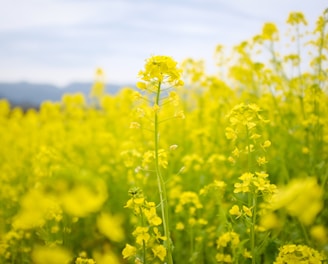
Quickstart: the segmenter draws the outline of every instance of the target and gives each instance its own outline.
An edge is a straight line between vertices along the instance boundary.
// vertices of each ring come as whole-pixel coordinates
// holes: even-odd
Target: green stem
[[[143,264],[146,264],[147,263],[146,254],[146,245],[144,239],[143,242]]]
[[[141,242],[143,243],[142,246],[143,262],[143,264],[147,264],[146,253],[146,244],[144,240]],[[141,226],[144,226],[144,220],[142,210],[140,206],[139,211],[141,218]]]
[[[307,233],[307,231],[303,223],[299,221],[299,223],[301,227],[303,234],[305,240],[308,245],[310,245],[310,241],[309,237]]]
[[[164,235],[166,238],[165,244],[167,252],[167,258],[168,264],[173,264],[172,251],[172,244],[170,236],[168,209],[167,195],[164,178],[161,173],[159,163],[159,127],[158,114],[155,110],[154,125],[154,132],[155,154],[155,169],[157,178],[159,194],[160,196],[160,201],[162,217],[164,231]],[[155,101],[156,105],[159,105],[160,96],[161,88],[161,82],[158,83],[156,98]]]
[[[257,201],[257,197],[256,193],[253,193],[252,196],[252,205],[253,209],[252,216],[252,221],[250,231],[251,246],[252,258],[252,264],[255,264],[256,262],[256,257],[255,240],[255,233],[256,217],[257,211],[256,213]]]
[[[248,164],[248,172],[251,172],[252,166],[252,161],[251,152],[250,143],[249,130],[247,126],[247,123],[246,125],[246,134],[247,144],[247,148],[248,154],[247,152]]]
[[[257,195],[256,190],[251,190],[251,191],[248,197],[248,206],[252,208],[253,208],[252,217],[250,227],[250,243],[252,258],[252,264],[256,264],[256,259],[255,240],[255,233],[256,217]],[[251,172],[253,168],[252,163],[252,158],[251,154],[250,141],[249,130],[246,124],[247,149],[248,151],[248,171]]]
[[[190,256],[194,256],[193,255],[194,251],[194,242],[193,244],[194,240],[193,237],[194,237],[193,233],[193,229],[191,226],[190,231]],[[195,263],[195,259],[192,257],[192,263]]]

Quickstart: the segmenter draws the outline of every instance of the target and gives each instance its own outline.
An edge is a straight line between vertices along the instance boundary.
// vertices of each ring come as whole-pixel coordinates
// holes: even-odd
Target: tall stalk
[[[167,239],[166,240],[167,260],[169,264],[173,264],[172,253],[172,242],[170,238],[169,219],[168,204],[167,199],[167,195],[165,183],[163,176],[162,176],[159,164],[159,128],[158,113],[159,112],[155,111],[154,118],[154,134],[155,156],[155,168],[157,179],[158,187],[160,198],[160,204],[163,224],[164,234]],[[159,105],[160,96],[161,90],[161,81],[158,84],[155,102],[156,105]]]
[[[137,83],[137,87],[142,91],[148,94],[145,97],[147,104],[145,105],[146,111],[141,111],[142,113],[140,119],[144,118],[145,122],[144,124],[140,124],[137,122],[132,122],[132,127],[142,127],[153,132],[154,150],[152,151],[146,151],[152,153],[155,162],[150,165],[154,166],[154,171],[157,181],[159,196],[159,204],[161,212],[162,222],[165,239],[162,246],[165,247],[165,256],[164,252],[159,258],[167,264],[173,264],[173,259],[172,255],[173,245],[170,234],[168,197],[164,178],[161,172],[161,167],[167,168],[162,162],[162,149],[160,149],[160,137],[159,124],[174,118],[183,118],[184,115],[180,111],[175,113],[174,116],[165,116],[165,109],[167,104],[172,102],[176,103],[178,99],[176,92],[172,91],[168,92],[170,90],[183,85],[184,84],[181,78],[182,71],[177,66],[177,62],[168,56],[155,55],[147,59],[144,69],[139,72],[139,76],[141,81]],[[149,120],[151,124],[151,130],[143,125],[149,123]],[[143,97],[140,93],[136,98],[141,98]],[[166,94],[163,94],[165,90]]]

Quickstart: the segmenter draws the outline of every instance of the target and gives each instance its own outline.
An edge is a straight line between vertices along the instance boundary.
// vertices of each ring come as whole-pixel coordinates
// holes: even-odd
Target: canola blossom
[[[167,55],[155,55],[148,58],[138,74],[139,80],[135,87],[124,87],[116,95],[106,94],[104,71],[99,68],[89,94],[67,94],[58,102],[44,101],[39,109],[23,109],[12,106],[4,99],[0,100],[1,147],[0,160],[0,263],[113,264],[137,263],[141,264],[188,263],[198,264],[231,263],[326,263],[328,256],[328,54],[328,20],[326,11],[318,19],[314,28],[310,29],[303,13],[293,12],[287,18],[289,39],[282,35],[274,23],[265,23],[259,34],[237,45],[231,51],[219,44],[215,50],[216,74],[207,74],[204,62],[189,58],[179,63]],[[278,44],[289,40],[289,49],[281,51]]]

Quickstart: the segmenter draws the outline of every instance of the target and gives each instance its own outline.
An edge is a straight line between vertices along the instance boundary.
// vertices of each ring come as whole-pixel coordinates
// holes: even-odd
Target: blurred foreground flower
[[[292,180],[286,187],[281,189],[274,198],[272,204],[274,210],[278,209],[285,208],[287,212],[291,215],[297,217],[304,225],[309,225],[313,223],[317,215],[323,208],[323,191],[318,184],[316,178],[308,178],[306,179],[300,179]]]

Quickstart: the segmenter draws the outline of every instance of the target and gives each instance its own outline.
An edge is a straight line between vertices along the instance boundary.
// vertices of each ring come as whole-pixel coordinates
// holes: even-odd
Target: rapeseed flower
[[[143,245],[143,243],[147,243],[151,237],[148,231],[149,231],[149,228],[147,227],[142,227],[138,226],[133,232],[132,234],[136,239],[136,243],[140,245]]]
[[[97,189],[93,190],[85,185],[80,185],[76,186],[69,191],[63,194],[61,198],[61,203],[65,211],[70,214],[74,216],[80,217],[84,217],[91,213],[99,211],[107,198],[107,191],[103,181],[99,181],[95,187]]]
[[[274,263],[275,264],[296,263],[316,263],[321,264],[324,259],[324,257],[317,251],[316,250],[305,245],[301,245],[289,244],[290,245],[286,245],[282,246],[279,250],[279,253]]]
[[[239,235],[235,232],[234,231],[230,231],[230,232],[223,233],[217,240],[217,247],[218,249],[222,247],[223,248],[228,246],[228,242],[231,246],[231,247],[235,248],[239,245],[240,241]]]
[[[306,25],[308,24],[306,19],[303,13],[299,12],[291,12],[288,17],[286,22],[291,25],[296,25],[301,24]]]
[[[263,39],[264,40],[276,41],[280,39],[279,38],[278,32],[279,33],[278,29],[274,23],[265,23],[262,30],[262,34],[261,36]]]
[[[280,209],[284,208],[289,214],[298,218],[303,224],[308,225],[312,224],[316,217],[323,207],[323,191],[317,182],[316,178],[310,177],[312,178],[298,179],[292,180],[288,185],[283,188],[280,188],[278,193],[274,197],[272,203],[273,209]]]
[[[125,234],[124,236],[124,231],[122,227],[123,218],[119,215],[113,215],[106,213],[102,213],[98,216],[97,221],[97,226],[100,232],[101,233],[105,235],[106,237],[112,241],[116,242],[120,242],[124,240]]]
[[[230,208],[229,212],[231,215],[235,215],[237,219],[238,218],[242,215],[242,212],[240,210],[238,205],[233,205],[231,209]]]
[[[70,262],[72,258],[72,254],[66,249],[61,247],[56,247],[38,246],[33,249],[32,254],[33,263],[38,264],[42,264],[46,263],[49,264],[68,263]]]
[[[163,56],[158,55],[150,57],[148,60],[147,58],[143,71],[142,69],[138,74],[140,79],[147,82],[151,82],[155,81],[161,83],[167,83],[173,86],[179,86],[183,85],[183,81],[181,79],[181,71],[177,67],[177,62],[172,59],[172,58],[168,56]],[[137,87],[143,87],[140,89],[146,89],[146,85],[139,82]]]
[[[122,254],[124,259],[128,259],[134,257],[136,255],[137,251],[136,247],[133,246],[129,244],[126,244],[125,248],[123,249]]]
[[[165,258],[167,253],[166,248],[162,245],[157,245],[159,244],[152,246],[152,251],[154,255],[154,257],[158,257],[161,261],[164,261]]]

